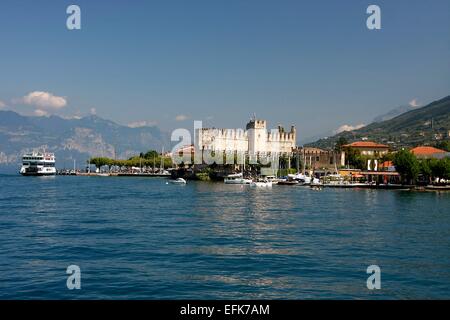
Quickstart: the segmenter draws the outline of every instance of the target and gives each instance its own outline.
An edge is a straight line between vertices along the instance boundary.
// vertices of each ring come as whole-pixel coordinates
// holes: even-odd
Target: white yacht
[[[292,180],[296,180],[300,182],[301,184],[305,185],[309,185],[311,182],[311,177],[310,177],[306,175],[301,173],[296,173],[298,174],[288,174],[288,178]]]
[[[48,153],[34,152],[23,155],[22,160],[22,166],[20,170],[20,174],[27,176],[56,175],[55,161],[55,157],[53,153]]]
[[[252,182],[252,180],[243,178],[243,174],[242,173],[239,173],[235,174],[231,174],[226,177],[225,176],[224,183],[227,184],[251,184]]]

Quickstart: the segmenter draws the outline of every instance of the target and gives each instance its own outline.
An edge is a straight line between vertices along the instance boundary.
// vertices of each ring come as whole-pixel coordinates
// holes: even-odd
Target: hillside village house
[[[361,155],[368,158],[366,170],[359,170],[355,171],[354,169],[341,170],[338,172],[342,175],[349,175],[353,178],[364,177],[366,181],[369,181],[375,183],[399,183],[400,175],[395,171],[395,167],[391,161],[387,161],[380,163],[381,158],[389,152],[389,146],[369,141],[358,141],[343,146],[345,153],[345,150],[351,149],[359,151]]]
[[[356,150],[357,150],[364,156],[369,156],[380,157],[388,153],[389,151],[389,146],[383,144],[379,144],[371,141],[358,141],[342,146],[345,148],[350,148]]]
[[[346,152],[350,149],[359,151],[361,155],[368,158],[367,163],[367,170],[372,172],[380,170],[379,162],[380,158],[381,158],[389,152],[389,146],[381,144],[376,143],[371,141],[358,141],[343,146],[344,153]],[[345,154],[343,156],[345,160]]]
[[[417,158],[422,159],[430,159],[432,158],[439,159],[450,156],[450,153],[440,149],[434,147],[428,146],[419,146],[410,150]]]

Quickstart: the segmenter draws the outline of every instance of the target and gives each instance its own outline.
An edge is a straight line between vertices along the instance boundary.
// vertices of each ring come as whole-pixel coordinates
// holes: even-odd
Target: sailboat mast
[[[164,168],[163,165],[164,157],[163,159],[164,155],[164,147],[162,147],[161,160],[160,168],[161,172],[162,172]]]
[[[305,151],[304,146],[302,146],[303,160],[303,175],[305,175],[306,166],[306,162]]]
[[[334,160],[336,175],[338,173],[337,164],[336,152],[334,152]]]

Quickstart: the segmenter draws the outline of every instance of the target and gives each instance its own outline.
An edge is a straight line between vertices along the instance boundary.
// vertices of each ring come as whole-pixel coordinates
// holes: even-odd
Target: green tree
[[[113,163],[111,159],[104,157],[94,157],[89,160],[90,163],[93,164],[98,168],[99,168],[106,165],[111,166]]]
[[[356,150],[352,148],[347,148],[345,152],[346,152],[346,160],[349,166],[358,169],[364,170],[366,166],[366,161],[365,157],[362,156],[359,150]]]
[[[442,159],[439,161],[443,161],[443,166],[444,164],[445,169],[444,173],[443,178],[449,180],[450,178],[450,159],[448,158],[444,158],[446,159]]]
[[[442,159],[438,159],[440,160],[434,159],[430,160],[430,167],[432,174],[433,178],[450,179],[450,159],[446,158]]]
[[[159,153],[157,151],[153,150],[150,150],[144,154],[143,157],[143,158],[151,160],[153,160],[153,158],[157,158],[159,157]]]
[[[341,152],[343,150],[343,146],[348,144],[348,142],[346,138],[342,136],[340,136],[335,145],[335,151],[337,152]]]
[[[448,152],[450,152],[450,141],[442,141],[436,144],[436,148],[438,148],[444,150]]]
[[[381,163],[388,161],[393,161],[395,154],[395,153],[390,152],[388,153],[387,153],[383,155],[382,156],[380,160]]]
[[[420,166],[418,161],[416,157],[410,152],[406,150],[401,150],[395,154],[393,161],[397,171],[400,175],[403,183],[413,184],[416,180],[420,171]]]
[[[428,180],[428,182],[431,182],[432,176],[432,172],[430,164],[430,161],[426,159],[423,160],[419,162],[419,174],[423,176],[423,180]]]

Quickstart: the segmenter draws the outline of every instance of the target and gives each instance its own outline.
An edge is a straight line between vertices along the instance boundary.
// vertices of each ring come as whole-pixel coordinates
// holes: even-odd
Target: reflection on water
[[[217,183],[190,182],[185,186],[166,184],[164,179],[135,178],[57,177],[48,179],[2,176],[0,180],[0,241],[2,248],[0,255],[0,298],[98,298],[159,299],[176,298],[280,298],[292,299],[315,298],[450,298],[450,215],[448,211],[450,193],[427,193],[396,191],[357,190],[338,190],[326,189],[320,192],[301,187],[275,186],[271,189],[261,189]],[[82,291],[67,291],[65,269],[69,264],[79,264],[82,270]],[[372,264],[380,265],[382,272],[382,290],[373,293],[366,288],[366,267]]]

